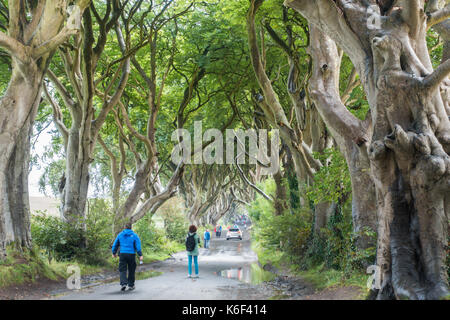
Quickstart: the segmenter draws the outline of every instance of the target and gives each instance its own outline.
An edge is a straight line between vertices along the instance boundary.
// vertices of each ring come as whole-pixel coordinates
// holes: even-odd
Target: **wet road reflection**
[[[224,270],[214,273],[217,275],[226,278],[231,279],[235,279],[245,283],[254,284],[258,284],[262,282],[271,280],[275,278],[275,274],[262,270],[256,262],[252,264],[248,264],[238,268]]]
[[[216,274],[229,279],[236,279],[246,283],[251,283],[251,269],[250,265],[235,269],[223,270]]]

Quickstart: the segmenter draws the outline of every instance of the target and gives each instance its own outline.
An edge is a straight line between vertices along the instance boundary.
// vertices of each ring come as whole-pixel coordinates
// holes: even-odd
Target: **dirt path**
[[[274,294],[269,288],[247,283],[251,264],[257,262],[257,256],[250,248],[250,239],[246,235],[243,240],[226,240],[223,234],[221,239],[212,238],[210,249],[201,248],[199,257],[200,279],[187,279],[187,257],[185,252],[177,253],[170,259],[150,265],[152,270],[164,272],[160,276],[136,281],[136,290],[129,292],[120,292],[117,282],[66,293],[55,298],[75,300],[79,299],[100,300],[133,299],[146,300],[179,300],[183,299],[194,300],[238,300],[242,299],[251,300],[257,299],[262,300],[271,298]]]

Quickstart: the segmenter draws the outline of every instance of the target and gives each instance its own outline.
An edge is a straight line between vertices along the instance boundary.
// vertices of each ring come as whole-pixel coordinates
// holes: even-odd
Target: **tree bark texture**
[[[385,8],[380,8],[376,1],[287,0],[285,4],[300,12],[314,25],[336,42],[349,56],[361,78],[371,109],[373,131],[368,148],[372,177],[376,187],[378,221],[377,264],[380,268],[381,286],[377,291],[377,298],[438,299],[448,295],[448,281],[445,263],[449,220],[450,170],[450,129],[449,120],[440,87],[447,79],[450,69],[450,61],[446,60],[434,71],[427,48],[426,35],[429,19],[425,13],[425,0],[398,1]]]
[[[22,1],[11,0],[8,4],[9,16],[8,35],[0,31],[0,47],[10,55],[12,60],[12,71],[11,78],[5,93],[0,99],[0,252],[0,256],[4,256],[9,243],[14,242],[19,248],[30,247],[31,243],[30,226],[30,215],[28,193],[28,179],[30,148],[30,140],[33,124],[41,98],[42,81],[50,60],[56,48],[70,36],[78,32],[80,16],[90,2],[85,0],[77,1],[71,15],[66,20],[66,12],[67,4],[65,0],[41,0],[25,14]],[[27,13],[29,20],[23,18]]]

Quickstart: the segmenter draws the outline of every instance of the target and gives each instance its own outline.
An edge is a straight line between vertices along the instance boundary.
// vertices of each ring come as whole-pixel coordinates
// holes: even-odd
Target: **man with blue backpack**
[[[131,230],[132,226],[131,223],[127,223],[124,230],[118,235],[113,244],[112,249],[112,254],[114,258],[117,257],[117,251],[120,246],[119,261],[119,267],[120,279],[121,291],[125,291],[128,284],[129,290],[134,290],[136,264],[136,252],[139,256],[142,264],[143,258],[141,248],[141,244],[139,236]],[[127,269],[128,271],[128,278],[127,275]]]

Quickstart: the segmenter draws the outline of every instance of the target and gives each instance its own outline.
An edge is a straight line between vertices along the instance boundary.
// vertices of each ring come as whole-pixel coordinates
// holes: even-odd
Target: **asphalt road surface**
[[[152,270],[164,272],[162,275],[144,280],[136,280],[136,290],[121,292],[118,282],[100,285],[93,287],[70,292],[55,299],[86,300],[216,300],[240,300],[267,299],[274,294],[262,289],[260,285],[251,284],[251,265],[257,262],[257,255],[251,250],[249,233],[243,230],[243,240],[226,240],[226,232],[222,232],[222,238],[216,238],[214,232],[209,249],[200,248],[199,263],[199,279],[187,279],[187,257],[186,252],[175,253],[172,258],[152,265]]]

